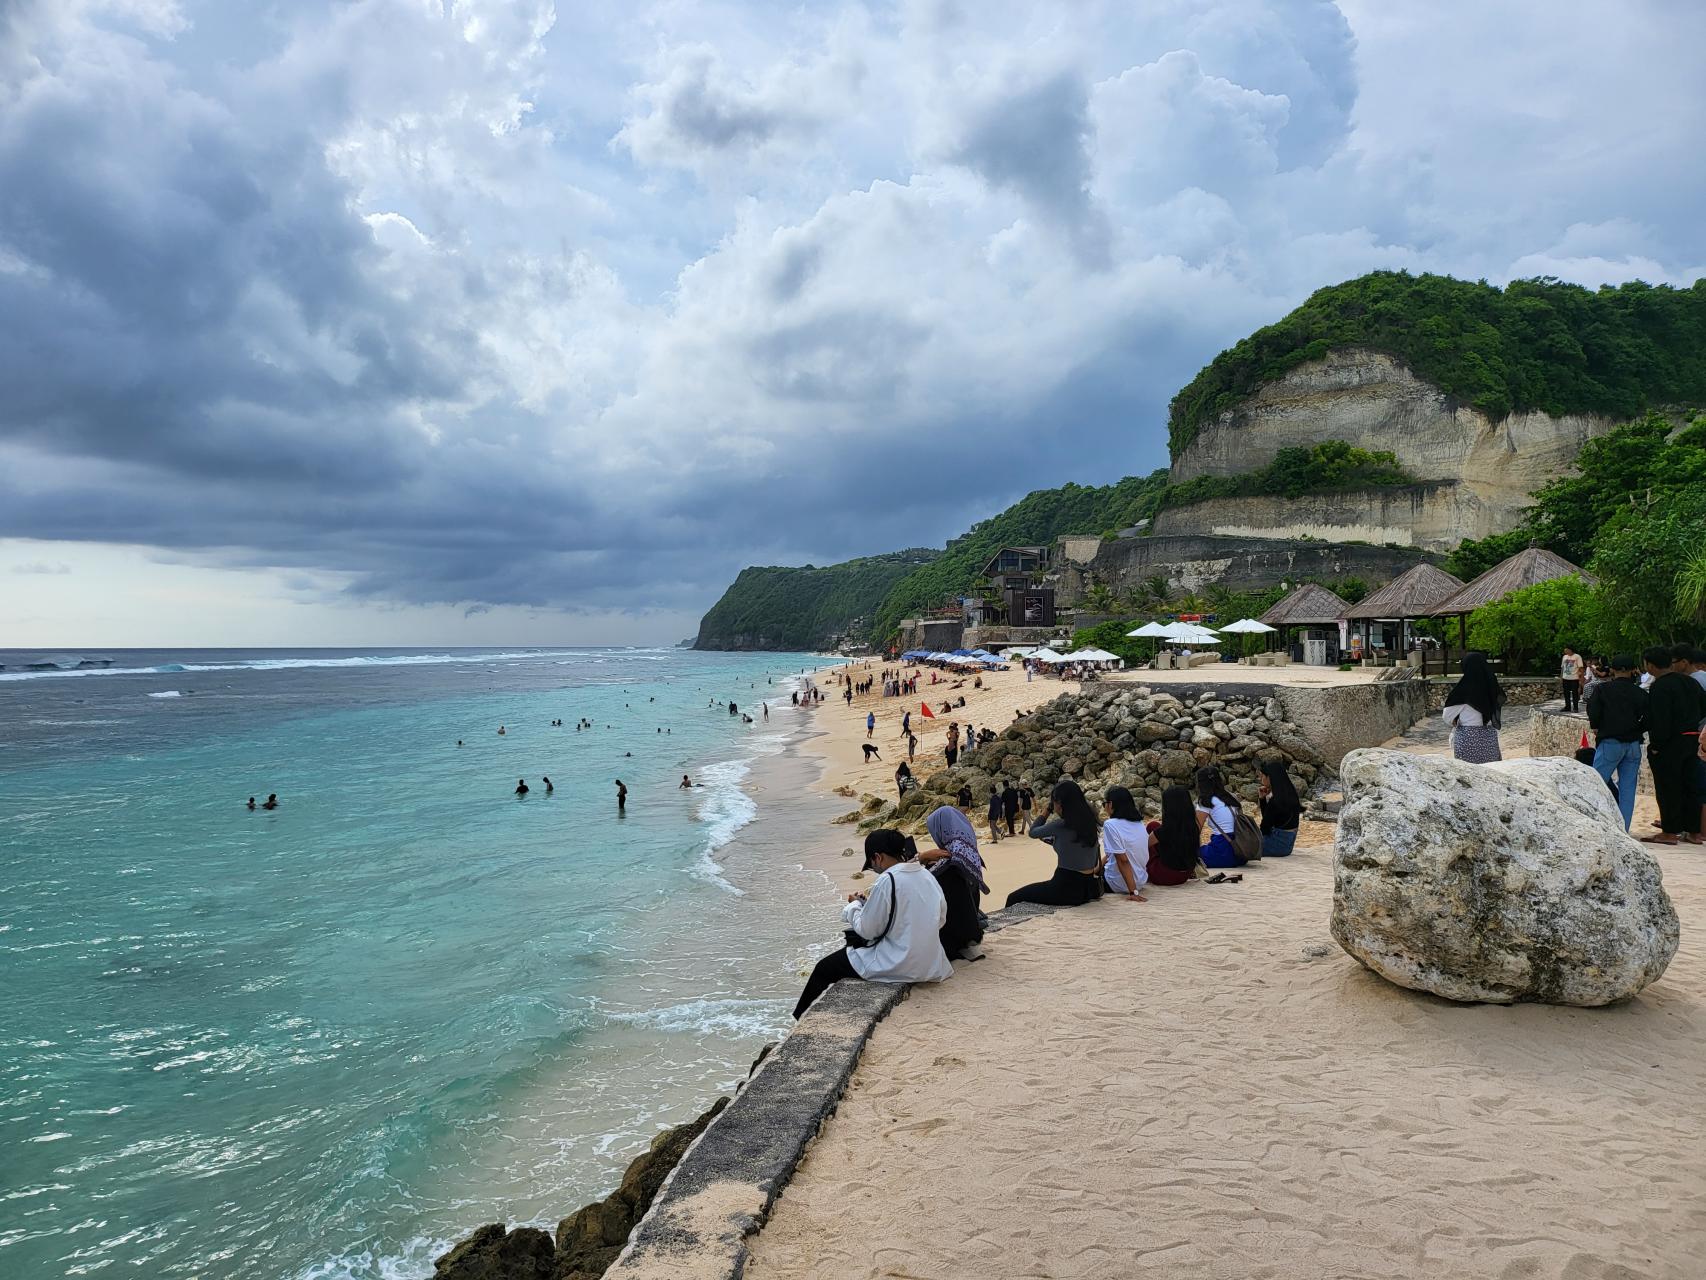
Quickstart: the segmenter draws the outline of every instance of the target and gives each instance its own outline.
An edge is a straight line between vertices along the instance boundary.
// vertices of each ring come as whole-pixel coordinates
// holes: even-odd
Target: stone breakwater
[[[961,754],[955,767],[930,774],[899,803],[884,802],[860,811],[859,829],[890,825],[921,829],[923,818],[937,806],[954,803],[962,787],[970,788],[978,809],[1003,779],[1027,782],[1041,794],[1063,777],[1074,778],[1094,800],[1105,787],[1124,786],[1141,804],[1158,813],[1163,789],[1173,784],[1193,785],[1196,769],[1209,765],[1220,768],[1232,792],[1254,807],[1260,762],[1280,759],[1304,791],[1324,769],[1322,757],[1275,697],[1242,697],[1229,690],[1192,692],[1182,698],[1150,687],[1119,684],[1060,697],[1003,728],[993,741]]]

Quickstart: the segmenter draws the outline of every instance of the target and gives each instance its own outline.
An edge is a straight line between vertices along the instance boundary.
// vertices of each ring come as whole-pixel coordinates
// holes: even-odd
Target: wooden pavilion
[[[1353,625],[1360,624],[1363,654],[1368,657],[1377,647],[1395,655],[1408,650],[1409,622],[1432,617],[1435,608],[1466,585],[1461,580],[1431,564],[1419,563],[1343,612],[1340,617]],[[1377,646],[1374,642],[1377,631],[1383,641]]]
[[[1281,634],[1281,645],[1289,651],[1291,646],[1291,633],[1298,628],[1304,629],[1306,641],[1311,638],[1310,632],[1325,632],[1326,647],[1323,662],[1338,662],[1339,618],[1350,605],[1335,593],[1319,584],[1308,583],[1297,588],[1263,613],[1258,620],[1277,629]],[[1296,656],[1307,661],[1307,646],[1304,653]]]
[[[1538,547],[1528,547],[1487,570],[1435,606],[1430,617],[1458,617],[1460,646],[1467,648],[1466,629],[1468,615],[1478,608],[1502,599],[1515,591],[1547,581],[1574,576],[1590,584],[1596,580],[1579,567],[1553,552]]]

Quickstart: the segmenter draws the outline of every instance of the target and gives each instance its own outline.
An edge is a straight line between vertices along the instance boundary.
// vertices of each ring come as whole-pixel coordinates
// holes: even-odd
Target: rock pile
[[[1096,801],[1101,789],[1117,785],[1129,788],[1140,805],[1158,813],[1162,789],[1175,783],[1191,786],[1197,768],[1209,764],[1221,768],[1231,790],[1254,807],[1259,762],[1272,758],[1282,759],[1302,791],[1320,772],[1322,758],[1285,714],[1277,698],[1246,699],[1221,691],[1207,691],[1181,698],[1149,687],[1120,684],[1060,697],[1004,728],[993,741],[961,755],[956,767],[929,774],[899,805],[888,803],[864,816],[860,829],[889,824],[915,830],[934,807],[953,803],[963,785],[970,788],[979,806],[1002,780],[1027,781],[1041,796],[1063,776],[1075,778]]]
[[[1346,951],[1370,969],[1401,986],[1459,1001],[1505,1003],[1524,1001],[1597,1007],[1632,996],[1661,975],[1679,946],[1679,923],[1654,858],[1625,832],[1606,785],[1592,769],[1565,758],[1517,759],[1483,766],[1383,749],[1362,749],[1346,755],[1339,769],[1345,797],[1336,838],[1332,935]]]

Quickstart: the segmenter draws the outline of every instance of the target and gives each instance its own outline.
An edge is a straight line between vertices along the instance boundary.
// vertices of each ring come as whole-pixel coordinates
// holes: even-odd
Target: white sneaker
[[[984,952],[980,944],[972,944],[962,949],[958,957],[967,961],[974,961],[983,958]]]

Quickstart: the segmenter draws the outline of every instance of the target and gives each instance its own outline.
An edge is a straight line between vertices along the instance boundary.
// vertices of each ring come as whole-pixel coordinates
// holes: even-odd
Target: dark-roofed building
[[[1380,653],[1394,656],[1407,653],[1411,645],[1411,621],[1432,617],[1434,609],[1464,586],[1461,580],[1431,564],[1424,563],[1415,565],[1384,586],[1345,610],[1342,616],[1354,628],[1351,643],[1352,653],[1364,656]]]
[[[1458,617],[1460,642],[1466,647],[1467,616],[1476,609],[1502,599],[1514,592],[1544,582],[1572,576],[1591,584],[1596,580],[1577,566],[1552,551],[1530,546],[1487,570],[1438,604],[1430,615],[1434,617]]]
[[[1258,620],[1281,631],[1281,643],[1296,661],[1319,665],[1336,665],[1340,660],[1340,617],[1349,606],[1340,596],[1325,587],[1311,583],[1299,587],[1267,610]]]

